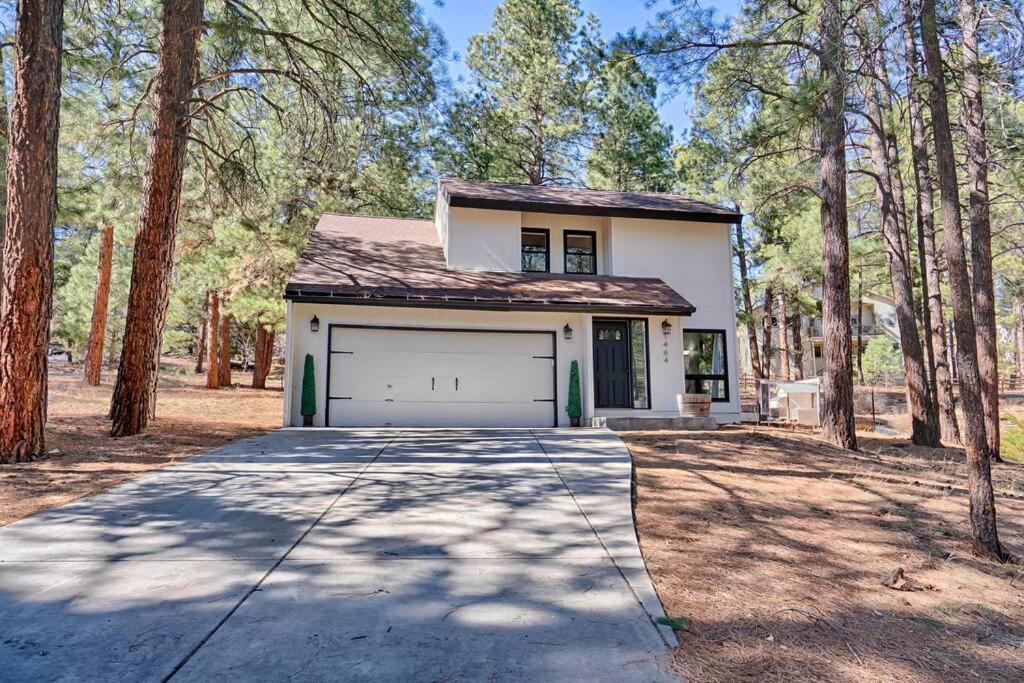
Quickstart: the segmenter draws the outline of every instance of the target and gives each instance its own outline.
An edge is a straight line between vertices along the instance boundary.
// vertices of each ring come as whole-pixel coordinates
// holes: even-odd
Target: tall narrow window
[[[523,228],[521,234],[521,271],[526,272],[549,272],[549,234],[547,230],[536,228]]]
[[[648,358],[646,320],[630,320],[630,336],[632,376],[633,409],[649,409],[649,399]]]
[[[564,272],[575,274],[596,274],[596,233],[592,232],[574,231],[566,230],[564,234]]]
[[[728,402],[728,381],[725,336],[724,330],[684,330],[684,366],[687,393],[710,394],[713,402]]]

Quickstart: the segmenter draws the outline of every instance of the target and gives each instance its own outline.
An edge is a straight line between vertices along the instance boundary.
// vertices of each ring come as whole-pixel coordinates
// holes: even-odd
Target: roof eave
[[[287,288],[284,299],[299,303],[320,303],[336,305],[351,305],[447,309],[507,311],[568,312],[579,313],[665,315],[691,316],[696,310],[693,305],[660,306],[624,304],[580,303],[540,301],[517,301],[513,300],[436,298],[386,296],[343,295],[326,292],[305,292],[300,289]]]
[[[738,213],[706,212],[616,207],[600,207],[572,204],[541,202],[521,200],[504,200],[462,196],[452,194],[441,186],[449,207],[485,209],[571,215],[579,215],[666,220],[706,222],[734,224],[741,220],[742,215]]]

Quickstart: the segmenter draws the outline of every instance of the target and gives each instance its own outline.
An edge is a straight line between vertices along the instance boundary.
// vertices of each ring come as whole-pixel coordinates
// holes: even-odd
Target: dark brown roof
[[[689,315],[695,308],[659,278],[468,271],[448,269],[433,221],[323,214],[286,287],[286,298],[298,301],[327,301],[332,303],[465,308],[645,313],[655,315]]]
[[[449,179],[441,179],[439,186],[450,206],[488,209],[599,216],[734,223],[741,219],[741,214],[724,207],[669,193],[639,192],[625,192],[549,186],[538,186]]]

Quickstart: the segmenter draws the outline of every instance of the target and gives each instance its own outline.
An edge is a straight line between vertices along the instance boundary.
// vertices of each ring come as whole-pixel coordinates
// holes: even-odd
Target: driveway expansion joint
[[[329,504],[284,553],[236,603],[215,625],[178,663],[163,679],[161,683],[167,683],[175,676],[238,610],[253,594],[260,590],[263,584],[294,550],[324,518],[353,486],[366,471],[387,449],[393,442],[401,437],[405,432],[401,430],[391,437],[359,471],[334,498]]]

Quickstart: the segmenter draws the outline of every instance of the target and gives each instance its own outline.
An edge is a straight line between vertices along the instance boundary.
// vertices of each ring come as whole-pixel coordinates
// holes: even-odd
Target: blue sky
[[[470,36],[486,31],[490,26],[495,7],[499,4],[499,0],[443,0],[443,4],[431,0],[419,0],[427,16],[442,28],[453,52],[458,54],[459,59],[449,64],[449,71],[454,79],[468,74],[462,59]],[[583,9],[596,15],[601,21],[602,34],[608,39],[633,27],[642,27],[655,18],[658,12],[670,6],[669,0],[657,0],[651,8],[646,0],[580,0]],[[663,117],[673,128],[677,136],[688,126],[690,97],[684,92],[670,98],[663,92],[660,108]],[[703,0],[702,5],[716,8],[722,18],[734,14],[740,0]]]

